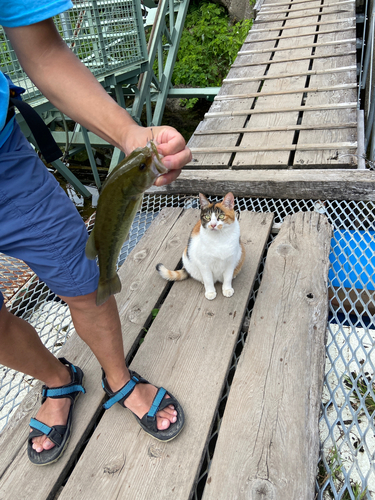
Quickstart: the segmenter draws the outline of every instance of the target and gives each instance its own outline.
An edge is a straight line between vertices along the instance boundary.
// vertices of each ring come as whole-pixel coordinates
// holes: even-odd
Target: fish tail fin
[[[99,279],[99,282],[97,292],[96,302],[97,306],[99,306],[106,302],[111,295],[121,292],[121,282],[117,272],[113,278],[107,280],[103,280]]]
[[[176,271],[168,270],[163,264],[159,263],[160,264],[157,264],[156,268],[159,273],[161,277],[169,281],[181,281],[186,279],[190,276],[184,267],[181,269]]]
[[[94,260],[98,254],[98,251],[95,245],[94,233],[94,229],[93,229],[87,241],[85,251],[86,257],[91,260]]]

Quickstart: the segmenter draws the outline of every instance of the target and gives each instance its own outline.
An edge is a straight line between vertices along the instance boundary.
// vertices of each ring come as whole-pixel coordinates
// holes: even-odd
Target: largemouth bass
[[[117,274],[116,265],[121,248],[127,237],[132,223],[142,201],[144,191],[150,187],[158,176],[167,172],[167,168],[162,164],[155,145],[152,140],[145,147],[135,149],[132,153],[116,166],[103,184],[99,197],[94,227],[86,244],[86,256],[90,259],[94,259],[98,256],[100,274],[96,301],[97,305],[101,305],[113,294],[120,292],[121,288],[121,283]]]

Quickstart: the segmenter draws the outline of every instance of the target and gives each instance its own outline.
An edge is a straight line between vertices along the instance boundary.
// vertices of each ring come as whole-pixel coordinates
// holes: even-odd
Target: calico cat
[[[183,269],[176,271],[167,270],[161,263],[156,266],[157,271],[165,279],[171,281],[180,281],[191,277],[203,283],[205,287],[205,296],[208,300],[212,300],[217,296],[214,284],[218,281],[222,283],[222,292],[225,297],[233,296],[232,280],[239,272],[243,264],[245,256],[245,249],[240,240],[240,229],[234,208],[234,197],[232,193],[228,193],[220,203],[211,203],[203,194],[199,193],[201,209],[200,219],[195,226],[192,231],[182,257],[183,263]]]

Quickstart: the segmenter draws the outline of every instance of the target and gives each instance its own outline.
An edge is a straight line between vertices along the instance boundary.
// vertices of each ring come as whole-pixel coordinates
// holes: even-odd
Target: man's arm
[[[5,29],[20,62],[26,73],[52,104],[72,119],[128,154],[137,146],[144,146],[151,137],[150,129],[138,126],[127,112],[114,101],[91,73],[72,52],[60,36],[52,20],[50,19],[32,25]],[[153,127],[155,140],[159,143],[158,149],[165,157],[163,161],[169,169],[175,170],[156,180],[158,185],[172,182],[179,174],[181,169],[191,158],[190,150],[185,147],[185,142],[181,135],[174,129],[170,127]]]

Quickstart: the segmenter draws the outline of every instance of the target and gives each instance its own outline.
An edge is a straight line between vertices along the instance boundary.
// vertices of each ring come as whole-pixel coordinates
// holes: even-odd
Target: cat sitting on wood
[[[182,257],[183,263],[183,269],[176,271],[169,270],[161,263],[156,266],[157,271],[165,279],[171,281],[180,281],[191,277],[203,283],[205,287],[205,296],[208,300],[212,300],[217,296],[214,284],[218,281],[222,283],[222,292],[225,297],[233,296],[232,280],[239,273],[245,258],[245,249],[240,240],[240,229],[234,208],[234,197],[232,193],[228,193],[220,203],[211,203],[203,194],[199,193],[201,209],[200,219],[194,227],[192,231]]]

